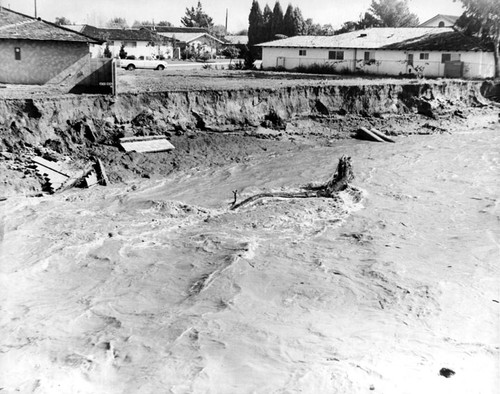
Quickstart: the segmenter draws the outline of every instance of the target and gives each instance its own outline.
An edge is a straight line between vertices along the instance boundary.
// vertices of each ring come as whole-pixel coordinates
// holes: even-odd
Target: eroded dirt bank
[[[383,85],[368,82],[364,85],[301,86],[278,89],[259,89],[123,94],[114,97],[65,95],[60,97],[0,100],[0,148],[3,152],[3,188],[18,190],[39,190],[40,184],[29,165],[29,156],[40,155],[53,160],[66,156],[74,160],[86,160],[93,156],[100,157],[108,169],[111,181],[120,181],[139,176],[145,177],[163,176],[175,170],[243,160],[254,154],[271,149],[278,141],[295,149],[298,142],[309,144],[312,140],[320,140],[327,145],[340,138],[347,138],[360,126],[374,126],[389,134],[412,133],[428,133],[447,130],[446,122],[464,120],[471,106],[481,106],[480,82],[436,81],[432,83],[395,83]],[[159,134],[168,136],[177,148],[174,152],[143,155],[121,152],[118,146],[119,137]]]

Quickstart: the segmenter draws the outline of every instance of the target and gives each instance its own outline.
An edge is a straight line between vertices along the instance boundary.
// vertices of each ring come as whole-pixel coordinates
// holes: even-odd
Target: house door
[[[285,68],[285,57],[277,57],[276,66],[278,68]]]
[[[413,68],[414,60],[414,54],[407,54],[407,62],[408,70],[410,70],[410,67]]]

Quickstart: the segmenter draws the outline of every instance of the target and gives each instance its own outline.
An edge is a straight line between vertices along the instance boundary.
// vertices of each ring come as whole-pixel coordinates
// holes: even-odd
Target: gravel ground
[[[118,88],[118,94],[147,92],[209,90],[267,89],[292,87],[297,86],[360,85],[372,84],[422,83],[422,80],[394,78],[378,78],[374,76],[362,76],[316,75],[282,72],[256,71],[232,71],[211,68],[213,69],[189,70],[167,70],[162,71],[148,70],[136,70],[132,72],[117,68]],[[0,99],[14,99],[52,97],[67,94],[68,87],[55,85],[8,85],[0,85]]]

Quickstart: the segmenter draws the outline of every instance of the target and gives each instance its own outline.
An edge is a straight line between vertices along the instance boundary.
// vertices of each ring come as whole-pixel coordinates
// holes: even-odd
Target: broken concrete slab
[[[127,152],[135,151],[141,153],[153,153],[158,152],[169,151],[175,149],[175,148],[165,137],[161,136],[146,136],[144,137],[126,137],[120,139],[120,144],[123,149]]]

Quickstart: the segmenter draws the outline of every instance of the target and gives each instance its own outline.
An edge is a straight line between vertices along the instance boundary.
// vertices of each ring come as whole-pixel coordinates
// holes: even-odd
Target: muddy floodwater
[[[497,125],[430,136],[398,137],[396,144],[344,140],[332,147],[310,146],[287,152],[267,154],[217,169],[197,169],[159,181],[140,181],[118,186],[71,191],[45,198],[17,198],[2,202],[3,228],[0,304],[0,392],[5,393],[390,393],[497,393],[500,386],[500,293],[499,212],[500,136]],[[336,199],[264,200],[236,211],[227,210],[236,189],[241,198],[265,190],[292,190],[303,184],[328,180],[342,154],[351,155],[356,178],[353,184],[363,191],[364,199],[356,203],[344,192]]]

